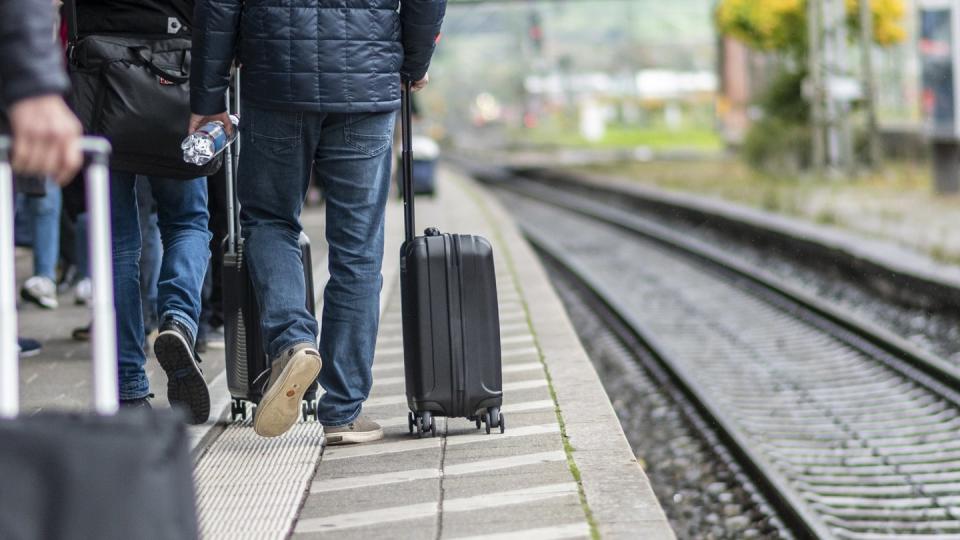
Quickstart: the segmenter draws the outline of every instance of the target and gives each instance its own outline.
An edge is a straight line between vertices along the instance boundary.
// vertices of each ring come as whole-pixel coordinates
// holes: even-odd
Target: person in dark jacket
[[[240,131],[242,142],[238,178],[242,229],[251,278],[262,310],[263,341],[273,361],[269,383],[254,420],[254,429],[262,436],[277,436],[288,430],[299,416],[301,398],[317,375],[325,393],[318,403],[318,418],[324,425],[328,444],[359,443],[383,438],[382,428],[360,412],[372,386],[372,365],[379,318],[385,206],[389,189],[394,114],[400,104],[401,79],[413,82],[418,90],[427,84],[427,73],[445,12],[446,0],[305,0],[292,4],[263,0],[196,0],[191,84],[192,130],[213,119],[226,122],[224,97],[229,81],[229,70],[235,56],[244,69]],[[325,190],[330,279],[324,291],[322,329],[317,350],[317,320],[304,308],[305,284],[297,237],[302,229],[299,219],[314,160]]]
[[[62,99],[69,87],[60,52],[53,39],[54,15],[52,4],[43,0],[0,2],[0,112],[6,111],[13,137],[12,164],[17,173],[52,175],[62,184],[71,180],[82,164],[79,142],[82,130],[79,122]]]

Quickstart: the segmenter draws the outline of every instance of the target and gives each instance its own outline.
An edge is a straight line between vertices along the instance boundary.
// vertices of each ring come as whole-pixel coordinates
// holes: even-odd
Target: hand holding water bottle
[[[239,121],[238,116],[222,114],[208,116],[192,115],[190,127],[190,135],[182,142],[183,158],[185,162],[201,166],[207,164],[223,151],[230,144],[237,138],[237,125]]]

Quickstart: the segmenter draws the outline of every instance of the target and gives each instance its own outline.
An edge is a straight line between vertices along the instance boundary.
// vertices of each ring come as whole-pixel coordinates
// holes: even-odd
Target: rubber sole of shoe
[[[189,414],[190,424],[202,424],[208,420],[210,412],[210,398],[208,388],[198,365],[191,352],[191,348],[184,338],[176,331],[167,331],[159,334],[153,345],[155,356],[168,376],[168,401],[174,406],[178,405],[185,406]]]
[[[30,302],[44,309],[56,309],[59,305],[58,301],[54,299],[53,300],[39,296],[33,294],[26,289],[21,289],[21,298],[26,301]]]
[[[384,437],[384,433],[382,429],[365,432],[345,432],[341,433],[337,432],[332,433],[325,432],[327,446],[331,446],[355,444],[371,442],[379,440]]]
[[[321,371],[322,362],[317,352],[302,350],[297,352],[284,369],[275,383],[268,388],[255,412],[254,419],[254,429],[257,434],[264,437],[275,437],[281,435],[290,429],[301,415],[301,400]]]

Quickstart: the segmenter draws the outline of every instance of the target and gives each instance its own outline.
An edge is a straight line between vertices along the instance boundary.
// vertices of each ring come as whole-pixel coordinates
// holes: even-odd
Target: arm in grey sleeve
[[[54,12],[50,0],[0,0],[0,104],[8,106],[22,99],[43,95],[67,93],[69,82],[64,69],[62,52],[54,38]]]

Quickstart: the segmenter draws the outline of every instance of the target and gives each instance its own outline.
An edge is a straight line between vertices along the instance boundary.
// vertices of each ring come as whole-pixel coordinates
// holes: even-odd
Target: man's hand
[[[15,171],[25,174],[44,175],[51,175],[62,185],[70,182],[84,163],[79,143],[83,127],[59,95],[48,95],[23,99],[14,103],[9,109],[9,115],[13,137],[12,164]]]
[[[425,74],[423,78],[416,82],[412,83],[412,91],[417,92],[425,88],[429,82],[429,74]]]
[[[226,111],[221,113],[213,115],[205,115],[191,114],[188,134],[192,134],[205,124],[214,121],[221,121],[225,127],[228,136],[232,136],[234,127]]]

